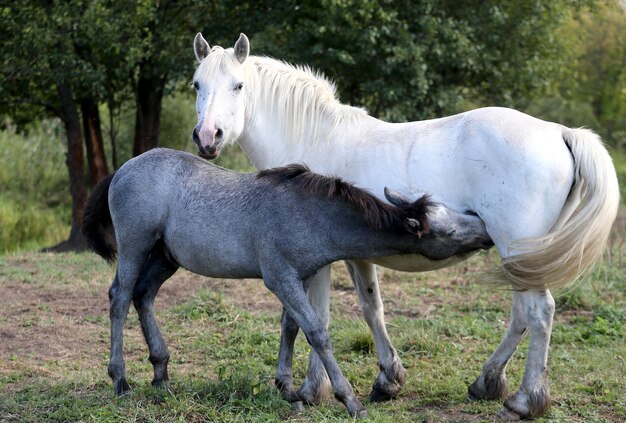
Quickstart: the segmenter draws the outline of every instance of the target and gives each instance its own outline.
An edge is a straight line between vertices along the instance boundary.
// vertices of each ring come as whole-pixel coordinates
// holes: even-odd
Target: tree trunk
[[[80,128],[80,119],[72,97],[71,88],[63,80],[57,83],[57,90],[61,105],[61,111],[66,133],[67,142],[68,142],[66,161],[69,173],[70,189],[72,197],[72,221],[70,233],[68,240],[46,250],[47,251],[61,252],[66,251],[81,251],[86,249],[86,243],[80,229],[81,225],[86,197],[86,190],[84,184],[83,153],[83,140]]]
[[[109,119],[109,137],[111,148],[111,156],[113,171],[117,171],[118,167],[117,149],[117,143],[116,139],[117,135],[116,122],[116,117],[118,108],[114,99],[113,95],[110,95],[107,103]]]
[[[133,150],[133,156],[136,156],[157,146],[159,139],[161,108],[166,77],[145,77],[141,68],[139,79],[136,85],[136,112],[135,135]]]
[[[92,98],[86,98],[81,101],[81,109],[83,121],[83,131],[85,135],[85,142],[92,186],[109,174],[103,144],[103,139],[101,129],[100,117],[97,102]]]

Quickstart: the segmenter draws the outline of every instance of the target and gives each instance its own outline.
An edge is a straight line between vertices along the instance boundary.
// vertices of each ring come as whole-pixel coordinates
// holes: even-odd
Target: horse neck
[[[323,171],[318,164],[325,163],[332,158],[331,151],[336,150],[338,145],[335,141],[340,140],[342,145],[346,144],[354,131],[349,130],[363,121],[376,120],[367,115],[363,110],[340,104],[327,92],[320,90],[320,98],[307,97],[304,102],[300,94],[300,101],[296,100],[295,92],[302,89],[298,84],[303,84],[299,78],[288,79],[281,85],[280,89],[290,93],[288,98],[282,97],[282,101],[278,100],[273,91],[263,85],[261,69],[267,79],[267,72],[298,73],[306,78],[308,74],[304,71],[289,66],[275,60],[255,57],[247,67],[246,83],[256,95],[248,97],[244,130],[239,140],[240,145],[258,170],[296,162],[305,162],[311,164],[316,170]],[[324,85],[324,81],[309,78],[309,83]],[[302,110],[294,110],[289,107],[295,104]]]

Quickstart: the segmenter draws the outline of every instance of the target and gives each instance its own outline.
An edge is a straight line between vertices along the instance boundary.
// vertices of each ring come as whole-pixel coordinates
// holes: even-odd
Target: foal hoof
[[[124,395],[130,392],[130,387],[125,378],[121,378],[118,382],[114,384],[114,391],[115,395],[120,396]]]
[[[156,379],[151,382],[151,385],[156,388],[163,389],[168,389],[169,385],[169,383],[167,379]]]
[[[304,405],[302,401],[300,401],[290,402],[292,410],[297,413],[301,413],[304,412]]]
[[[366,409],[364,408],[350,412],[350,416],[354,418],[366,418],[368,414]]]

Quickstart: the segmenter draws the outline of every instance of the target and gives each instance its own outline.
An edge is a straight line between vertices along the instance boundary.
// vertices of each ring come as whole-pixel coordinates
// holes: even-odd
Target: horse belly
[[[420,255],[395,255],[377,258],[370,261],[374,263],[390,269],[409,272],[417,272],[435,270],[447,267],[462,261],[474,254],[473,252],[454,256],[440,260],[432,260]]]
[[[203,233],[201,229],[195,234],[188,234],[189,236],[166,236],[165,241],[170,254],[180,266],[194,273],[209,277],[222,278],[261,278],[261,273],[258,260],[253,253],[253,249],[246,242],[235,237],[215,237],[214,234]]]

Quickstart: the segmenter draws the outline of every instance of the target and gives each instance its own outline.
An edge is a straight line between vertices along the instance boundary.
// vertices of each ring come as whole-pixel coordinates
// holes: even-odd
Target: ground
[[[259,280],[223,280],[203,278],[181,270],[163,286],[156,303],[157,316],[171,352],[169,391],[150,388],[151,368],[134,309],[130,312],[125,337],[127,372],[134,393],[115,399],[106,370],[109,343],[107,292],[114,270],[93,254],[21,253],[0,258],[0,421],[280,421],[346,421],[347,415],[340,404],[328,403],[297,413],[281,400],[272,385],[278,345],[280,305]],[[390,335],[409,374],[399,398],[387,404],[366,403],[371,421],[490,421],[501,406],[498,401],[469,402],[465,391],[503,335],[510,310],[510,291],[488,288],[477,283],[481,271],[493,268],[499,259],[491,252],[439,272],[412,274],[378,269]],[[622,269],[626,255],[622,236],[617,234],[608,259],[583,284],[560,296],[549,362],[553,408],[542,421],[618,421],[626,419],[626,318],[626,278]],[[366,398],[377,371],[375,347],[361,315],[355,292],[342,263],[333,266],[331,335],[337,360],[360,398]],[[520,383],[527,346],[527,339],[515,354],[507,372],[511,388]],[[309,349],[300,335],[296,348],[295,379],[301,382]]]

